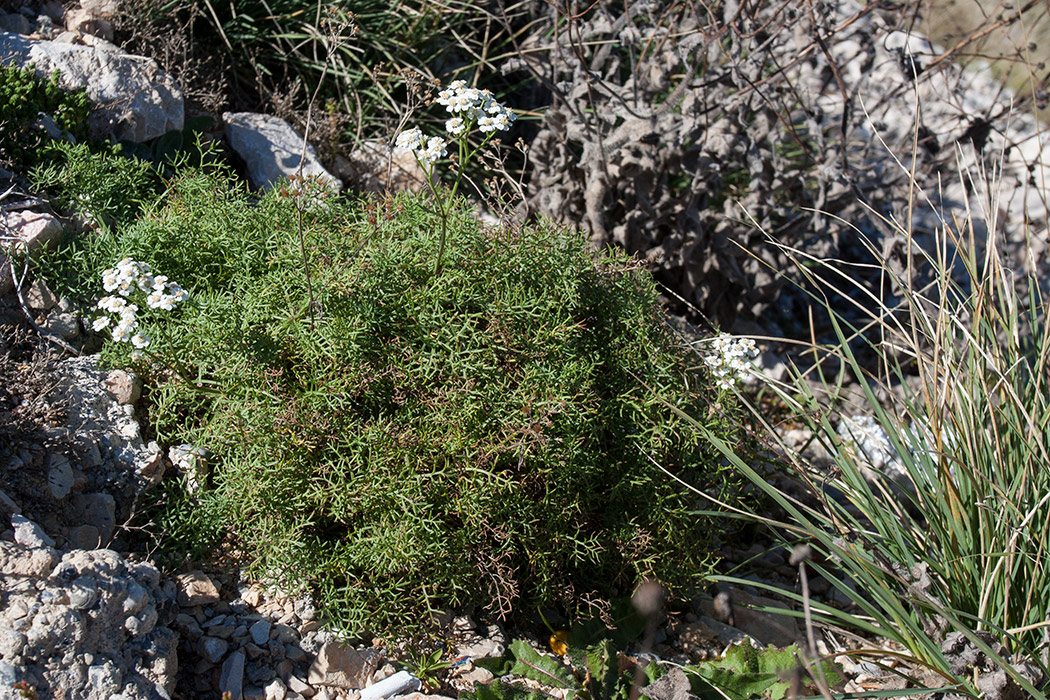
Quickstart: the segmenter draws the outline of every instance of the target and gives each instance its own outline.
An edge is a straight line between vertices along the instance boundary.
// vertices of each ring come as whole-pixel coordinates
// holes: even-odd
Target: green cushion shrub
[[[190,291],[193,297],[152,334],[161,363],[140,366],[152,379],[150,416],[163,441],[204,446],[213,454],[209,487],[174,504],[164,523],[179,535],[179,515],[194,501],[230,534],[256,572],[311,588],[334,622],[352,629],[381,629],[426,620],[424,613],[438,605],[475,605],[503,614],[556,603],[570,610],[584,599],[628,592],[639,579],[656,578],[673,587],[694,586],[710,571],[711,523],[693,513],[705,504],[653,464],[716,496],[732,488],[720,459],[667,404],[699,417],[729,441],[735,438],[708,385],[687,372],[685,359],[661,317],[653,281],[638,263],[612,251],[596,256],[580,234],[544,223],[522,228],[482,228],[462,202],[452,208],[443,272],[433,276],[440,224],[425,197],[411,194],[349,203],[335,199],[311,202],[301,215],[314,299],[308,295],[293,197],[279,188],[257,200],[218,176],[195,173],[176,180],[165,204],[122,232],[99,269],[126,255],[146,262]],[[110,344],[106,352],[114,362],[126,361],[127,345]],[[201,517],[187,524],[187,541],[201,542]]]
[[[32,65],[20,68],[10,63],[0,63],[0,163],[21,168],[36,162],[36,150],[47,138],[43,129],[32,128],[41,113],[51,117],[59,128],[69,132],[78,140],[87,138],[87,120],[90,109],[90,103],[83,89],[71,90],[62,87],[57,70],[47,78],[37,75]]]

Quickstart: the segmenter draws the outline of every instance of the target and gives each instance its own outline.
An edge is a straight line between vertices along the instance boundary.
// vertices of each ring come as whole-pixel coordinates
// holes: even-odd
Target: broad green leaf
[[[519,675],[549,685],[561,688],[572,689],[576,687],[575,680],[570,670],[554,658],[542,655],[532,648],[526,641],[518,639],[512,642],[510,648],[515,658],[515,663],[511,670],[512,674]]]

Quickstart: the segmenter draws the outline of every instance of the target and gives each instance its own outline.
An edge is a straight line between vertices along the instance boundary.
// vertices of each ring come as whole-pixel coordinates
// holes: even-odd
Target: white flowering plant
[[[754,341],[747,338],[740,338],[724,333],[714,337],[710,351],[704,357],[704,361],[711,374],[715,378],[717,387],[723,390],[731,390],[737,381],[745,379],[753,369],[755,359],[758,355],[758,351]]]
[[[141,302],[148,312],[173,311],[176,306],[190,298],[187,291],[164,275],[154,275],[149,264],[125,257],[115,267],[104,270],[102,274],[103,289],[111,294],[101,298],[96,306],[102,313],[93,320],[92,327],[96,333],[108,329],[111,337],[116,343],[128,343],[134,348],[130,359],[137,360],[142,359],[144,350],[152,343],[151,337],[144,332],[139,313],[142,308],[136,301]]]
[[[439,274],[445,243],[448,214],[463,177],[463,167],[487,146],[498,132],[508,131],[518,117],[513,111],[497,101],[489,90],[468,87],[464,80],[456,80],[439,92],[436,101],[452,115],[445,123],[446,133],[457,152],[456,159],[458,166],[448,197],[443,197],[438,194],[434,184],[435,165],[448,155],[450,141],[440,136],[425,136],[421,129],[414,127],[403,131],[397,136],[394,146],[395,152],[412,154],[423,170],[438,207],[442,224],[438,255],[434,275]],[[483,135],[480,142],[472,146],[468,137],[475,129]]]

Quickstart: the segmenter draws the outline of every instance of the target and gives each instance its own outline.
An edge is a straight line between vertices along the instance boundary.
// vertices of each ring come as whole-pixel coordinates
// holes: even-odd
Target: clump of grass
[[[810,432],[831,463],[818,469],[804,453],[789,444],[757,407],[752,410],[790,471],[812,490],[816,500],[801,503],[768,484],[762,473],[716,436],[708,436],[731,463],[773,499],[785,516],[782,521],[754,513],[743,517],[768,524],[789,544],[806,541],[818,555],[813,566],[856,606],[848,611],[812,602],[816,623],[890,639],[906,651],[906,657],[932,671],[963,694],[977,697],[983,687],[980,670],[966,666],[945,642],[950,635],[984,654],[1017,688],[1032,697],[1045,698],[1045,655],[1050,599],[1050,383],[1050,329],[1043,280],[1008,268],[993,224],[986,240],[980,241],[973,224],[978,217],[994,222],[994,207],[977,211],[977,195],[965,220],[945,222],[931,250],[914,245],[910,229],[897,228],[917,257],[897,275],[872,244],[870,250],[887,287],[901,290],[899,303],[890,303],[860,286],[841,265],[826,265],[795,250],[788,251],[815,288],[829,291],[823,301],[838,342],[809,348],[815,364],[794,370],[791,381],[766,387],[787,407],[791,420]],[[839,428],[837,416],[869,413],[885,436],[889,449],[875,455],[865,435]],[[838,393],[836,375],[856,378],[859,406]],[[910,282],[922,267],[931,283],[919,288]],[[827,299],[860,299],[847,311]],[[884,651],[860,651],[878,660]],[[878,467],[893,461],[896,470]]]

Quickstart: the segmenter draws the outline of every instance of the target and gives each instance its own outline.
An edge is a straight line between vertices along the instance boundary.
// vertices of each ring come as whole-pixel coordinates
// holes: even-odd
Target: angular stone
[[[468,656],[473,659],[494,658],[499,658],[504,654],[505,650],[504,645],[494,639],[476,638],[458,647],[456,652],[457,656]]]
[[[363,689],[379,665],[380,657],[377,652],[370,650],[359,651],[336,642],[327,642],[322,646],[308,672],[308,682],[312,685],[325,685],[348,689]]]
[[[287,689],[284,683],[278,678],[267,684],[263,690],[264,700],[284,700],[285,698]]]
[[[55,543],[53,539],[47,535],[39,525],[21,515],[13,515],[11,518],[11,523],[14,530],[14,536],[15,542],[24,546],[33,548],[46,547],[54,547]]]
[[[37,311],[47,312],[54,308],[58,304],[58,300],[46,284],[43,279],[36,279],[25,291],[25,300],[30,309]]]
[[[221,660],[228,650],[229,644],[224,640],[215,637],[207,636],[202,636],[199,640],[197,646],[198,652],[203,659],[211,664],[216,664]]]
[[[457,677],[463,682],[471,685],[478,684],[486,685],[492,682],[494,678],[494,674],[490,671],[481,667],[475,666],[469,670],[461,673]]]
[[[14,60],[21,68],[32,63],[38,75],[49,75],[57,69],[64,84],[71,87],[84,87],[94,107],[88,120],[89,129],[93,137],[102,138],[111,134],[117,139],[144,142],[170,131],[183,129],[184,107],[182,94],[173,78],[161,70],[152,59],[97,50],[90,47],[49,41],[36,41],[13,34],[0,34],[0,56]]]
[[[226,135],[232,147],[245,161],[253,185],[259,189],[268,189],[281,184],[289,177],[297,175],[302,161],[302,176],[309,178],[315,178],[326,184],[327,188],[338,192],[343,184],[322,166],[312,146],[306,143],[304,159],[304,140],[289,123],[276,117],[257,113],[243,112],[235,113],[229,112],[223,114]]]
[[[123,370],[117,369],[109,372],[103,383],[103,387],[117,400],[118,404],[125,405],[136,403],[141,396],[142,386],[142,380],[137,374]]]
[[[182,574],[176,577],[176,582],[178,586],[177,601],[181,607],[190,607],[210,604],[219,600],[219,590],[209,577],[199,570]]]
[[[250,627],[249,631],[253,642],[260,647],[268,643],[271,626],[271,623],[267,620],[263,619],[256,622]]]
[[[63,339],[68,341],[75,340],[80,334],[80,325],[76,314],[58,311],[56,308],[48,316],[43,325],[47,330]]]
[[[68,529],[67,542],[69,548],[73,549],[92,550],[101,546],[101,537],[98,528],[92,525],[83,525]]]
[[[16,211],[2,213],[5,235],[14,237],[21,241],[18,247],[20,251],[23,244],[32,251],[58,242],[63,233],[63,228],[57,218],[49,214],[31,211]],[[2,246],[6,249],[10,249],[11,243],[5,241]],[[0,36],[0,47],[2,47],[2,36]],[[0,48],[0,55],[2,55],[2,48]]]
[[[10,14],[6,13],[0,13],[0,31],[23,35],[31,34],[32,28],[28,19],[22,15],[17,13]]]
[[[48,457],[48,486],[51,496],[56,500],[63,500],[69,495],[74,483],[74,474],[68,458],[61,454],[53,453]]]
[[[108,543],[112,538],[115,532],[115,499],[111,495],[104,493],[77,494],[72,500],[72,507],[80,521],[97,528],[102,543]]]
[[[222,666],[219,685],[221,694],[229,693],[232,700],[243,700],[243,687],[245,663],[245,657],[243,653],[235,650],[226,660]]]
[[[287,688],[292,691],[297,693],[305,698],[310,698],[314,696],[316,692],[315,689],[297,676],[292,675],[287,678]]]
[[[755,609],[759,607],[784,609],[786,613],[790,612],[785,605],[772,599],[761,596],[754,596],[741,589],[733,590],[734,614],[734,627],[746,635],[756,640],[762,645],[772,645],[783,648],[803,639],[803,631],[795,618],[788,614],[778,614]],[[714,602],[704,600],[701,606],[705,615],[714,616]]]

